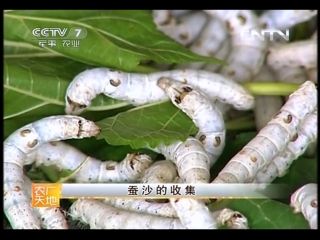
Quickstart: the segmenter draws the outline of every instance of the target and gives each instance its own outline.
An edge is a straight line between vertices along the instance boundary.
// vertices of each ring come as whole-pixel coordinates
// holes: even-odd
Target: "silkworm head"
[[[78,102],[74,101],[70,96],[66,95],[66,105],[65,110],[66,114],[73,115],[78,115],[82,113],[88,106],[89,104]]]
[[[83,118],[77,117],[80,119],[76,119],[77,121],[77,126],[78,130],[77,137],[78,138],[90,137],[99,135],[99,134],[101,131],[100,127],[95,124],[94,122],[87,120]]]

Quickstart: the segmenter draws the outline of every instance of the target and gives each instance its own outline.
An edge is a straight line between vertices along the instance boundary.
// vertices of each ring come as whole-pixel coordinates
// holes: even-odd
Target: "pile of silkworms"
[[[239,111],[254,110],[258,133],[241,151],[232,158],[211,183],[270,183],[277,177],[282,177],[288,170],[293,161],[303,154],[311,143],[317,141],[317,90],[315,84],[317,80],[317,50],[316,33],[308,40],[289,43],[280,41],[240,40],[241,31],[264,28],[285,30],[303,22],[309,21],[317,14],[317,10],[267,10],[260,17],[250,10],[208,10],[191,12],[187,10],[153,10],[154,21],[161,31],[198,54],[215,57],[226,61],[229,65],[221,67],[216,65],[203,63],[193,63],[177,65],[175,69],[148,74],[128,73],[106,68],[94,68],[78,74],[70,84],[65,95],[66,115],[48,117],[29,124],[15,131],[4,141],[4,212],[13,229],[67,229],[68,225],[65,214],[55,208],[31,208],[30,186],[32,182],[24,173],[24,166],[32,164],[39,165],[52,165],[61,170],[76,170],[88,156],[61,140],[95,137],[99,135],[100,129],[95,123],[78,116],[90,106],[92,100],[100,94],[138,106],[168,100],[189,117],[199,129],[195,137],[189,137],[185,142],[177,141],[169,145],[161,144],[152,150],[163,155],[167,159],[160,161],[154,161],[146,154],[129,154],[121,162],[101,161],[92,157],[86,161],[83,167],[72,176],[72,180],[77,183],[121,183],[125,182],[160,183],[201,183],[210,184],[210,169],[215,164],[225,147],[226,132],[224,115],[231,107]],[[86,199],[75,200],[68,213],[71,217],[89,225],[91,229],[216,229],[222,225],[236,229],[248,229],[250,224],[244,215],[239,212],[227,208],[214,212],[210,211],[203,200],[185,198],[171,199],[168,203],[148,202],[144,200],[113,198],[102,200]],[[270,80],[299,83],[300,87],[287,98],[285,102],[278,96],[264,96],[254,97],[238,83],[253,80],[257,81]],[[297,190],[291,197],[291,205],[295,212],[301,212],[308,222],[311,228],[317,228],[317,184],[310,183]]]

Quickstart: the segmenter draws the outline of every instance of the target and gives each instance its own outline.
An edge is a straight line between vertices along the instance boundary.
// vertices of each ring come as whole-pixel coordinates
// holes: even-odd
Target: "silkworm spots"
[[[251,156],[250,159],[252,162],[256,162],[257,160],[257,158],[253,156]]]
[[[121,84],[121,80],[119,79],[115,80],[111,79],[109,81],[112,86],[117,87]]]
[[[241,155],[245,155],[246,153],[246,152],[242,150],[243,151],[241,151],[237,154]]]
[[[50,145],[55,146],[57,146],[57,142],[50,142]]]
[[[18,186],[16,186],[12,189],[16,192],[22,191],[20,190],[22,189]]]
[[[181,40],[185,40],[188,39],[189,36],[188,33],[181,33],[180,35],[179,33],[179,37]]]
[[[245,19],[247,18],[241,15],[238,15],[237,18],[242,26],[243,25],[245,24],[247,19]]]
[[[227,74],[231,77],[235,75],[235,71],[233,69],[232,71],[228,71],[228,73]]]
[[[203,144],[206,138],[206,135],[202,135],[199,137],[199,141]]]
[[[25,137],[26,137],[27,134],[31,133],[31,130],[30,129],[27,129],[23,130],[20,132],[20,136]]]
[[[115,170],[115,166],[106,166],[106,170]]]
[[[221,138],[218,136],[219,137],[215,137],[215,142],[213,144],[214,147],[216,147],[220,146],[221,142]]]
[[[291,123],[291,122],[293,118],[291,114],[288,114],[286,119],[285,117],[283,120],[283,122],[288,124]]]
[[[310,204],[312,206],[310,207],[317,208],[318,207],[317,200],[315,199],[313,200],[312,200]]]
[[[296,133],[291,140],[291,142],[293,142],[297,140],[298,136],[298,134]]]
[[[36,139],[31,142],[28,142],[27,146],[30,148],[34,148],[38,143],[38,140]]]

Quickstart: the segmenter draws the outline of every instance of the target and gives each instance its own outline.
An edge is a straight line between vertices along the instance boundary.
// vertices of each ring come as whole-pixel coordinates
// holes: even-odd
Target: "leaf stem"
[[[300,84],[288,83],[273,82],[269,82],[265,81],[267,82],[246,82],[241,84],[252,94],[257,95],[279,96],[288,96],[299,88]]]

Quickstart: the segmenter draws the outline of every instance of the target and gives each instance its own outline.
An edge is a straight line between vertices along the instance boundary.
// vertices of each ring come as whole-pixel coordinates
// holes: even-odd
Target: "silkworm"
[[[150,203],[145,200],[125,199],[112,198],[112,199],[103,200],[104,202],[116,208],[124,210],[131,211],[139,213],[144,213],[162,217],[173,218],[178,218],[176,211],[172,206],[171,203]],[[211,214],[219,226],[220,225],[225,225],[233,229],[248,229],[248,223],[247,219],[244,215],[239,212],[226,208],[220,211],[211,212]],[[199,222],[199,219],[194,220]]]
[[[224,25],[219,19],[212,18],[206,23],[202,31],[199,35],[197,39],[188,47],[193,52],[203,56],[209,56],[217,58],[221,60],[225,59],[230,49],[230,44],[224,45],[224,41],[228,38],[228,34]],[[202,62],[191,62],[193,63],[180,64],[175,66],[175,69],[201,69],[208,63]],[[226,51],[222,51],[218,57],[216,54],[223,45],[225,49],[227,46],[228,48]],[[209,64],[214,66],[219,67],[219,65],[213,64]],[[223,57],[221,53],[225,53]]]
[[[295,160],[305,152],[309,145],[317,140],[317,123],[318,125],[317,116],[317,111],[312,112],[314,113],[309,114],[301,124],[297,133],[294,137],[288,144],[287,148],[281,153],[277,156],[274,159],[266,169],[258,172],[253,182],[260,183],[269,183],[273,181],[277,177],[282,177],[286,174],[292,163]]]
[[[69,179],[79,183],[98,183],[119,182],[117,183],[126,182],[139,182],[144,174],[144,172],[152,163],[151,158],[145,154],[128,154],[121,162],[111,161],[102,161],[92,157],[87,160],[83,166],[80,165],[89,157],[79,150],[63,142],[53,142],[51,143],[43,144],[40,148],[28,155],[28,159],[35,161],[35,165],[55,166],[59,170],[68,170],[73,171],[78,170]]]
[[[209,210],[205,205],[203,201],[193,199],[189,199],[185,198],[184,199],[174,198],[170,198],[169,200],[173,209],[174,209],[182,224],[182,225],[188,229],[211,229],[216,227],[216,223]],[[144,178],[144,182],[155,183],[164,183],[173,182],[177,176],[177,172],[174,165],[169,163],[171,161],[160,161],[152,165],[146,172]]]
[[[305,40],[303,41],[299,41],[286,44],[283,44],[272,47],[269,48],[269,52],[267,56],[267,63],[272,69],[276,70],[281,68],[292,67],[298,67],[302,66],[308,69],[317,67],[317,42],[313,40]]]
[[[154,163],[146,170],[144,175],[142,178],[141,182],[144,183],[169,183],[173,182],[176,177],[178,176],[177,171],[175,166],[171,160],[163,160]]]
[[[184,229],[186,228],[181,224],[180,219],[156,216],[148,214],[133,212],[122,210],[107,205],[100,201],[91,199],[79,199],[70,206],[69,212],[72,218],[79,220],[90,225],[91,229]],[[218,222],[219,222],[232,228],[240,228],[247,229],[247,220],[241,213],[228,209],[212,213],[212,217],[216,217],[218,226]]]
[[[276,78],[278,82],[283,82],[300,84],[304,83],[308,79],[304,70],[302,67],[285,67],[279,69],[273,70],[275,77]]]
[[[228,65],[221,68],[220,72],[222,75],[230,77],[236,81],[241,82],[251,80],[253,76],[259,72],[263,64],[266,52],[267,44],[266,42],[256,38],[252,38],[245,37],[251,29],[261,30],[257,16],[250,10],[203,10],[212,17],[217,18],[226,23],[227,29],[230,35],[232,48],[229,55],[226,60]]]
[[[184,16],[179,17],[179,19],[172,17],[170,10],[152,10],[154,21],[158,29],[171,38],[183,45],[187,45],[194,41],[201,31],[203,26],[206,22],[208,18],[204,13],[199,11],[188,14]]]
[[[153,150],[162,154],[168,159],[174,162],[177,168],[179,176],[184,183],[208,183],[210,179],[210,160],[207,153],[203,147],[200,141],[190,136],[185,142],[177,141],[167,146],[165,144],[161,144]],[[203,201],[192,199],[185,198],[181,199],[175,199],[175,201],[169,201],[179,216],[179,220],[183,220],[183,226],[199,229],[209,229],[216,228],[214,221],[209,213],[209,209],[205,206]],[[194,221],[194,219],[203,219],[200,221]]]
[[[4,142],[4,212],[13,229],[41,229],[41,224],[31,206],[30,201],[25,189],[23,187],[23,166],[33,163],[27,160],[27,155],[38,149],[42,144],[53,141],[58,141],[68,139],[79,139],[96,136],[100,133],[100,129],[92,122],[80,117],[64,115],[66,116],[55,116],[44,118],[30,124],[28,124],[12,133]]]
[[[226,60],[227,57],[229,53],[231,48],[231,43],[229,35],[223,42],[219,49],[219,50],[212,56],[218,59],[225,60]],[[207,63],[202,67],[202,71],[203,70],[211,72],[216,72],[220,71],[221,67],[222,66],[215,64]]]
[[[310,20],[313,17],[317,15],[317,10],[266,10],[260,17],[260,22],[264,29],[274,29],[285,30],[290,28],[297,24]]]
[[[107,68],[96,68],[84,71],[75,77],[68,87],[65,98],[66,106],[65,111],[69,114],[78,115],[90,106],[91,102],[97,95],[102,93],[107,96],[116,99],[125,101],[136,106],[157,102],[170,99],[157,85],[158,79],[162,77],[168,77],[192,86],[213,100],[217,99],[222,102],[231,105],[240,110],[247,110],[253,108],[254,104],[254,98],[245,88],[231,80],[221,75],[199,70],[175,70],[146,74],[128,73],[119,71],[115,71]]]
[[[310,183],[303,186],[294,192],[291,196],[290,203],[291,207],[293,207],[295,213],[300,213],[301,211],[303,215],[308,222],[311,229],[318,229],[317,212],[318,207],[317,202],[317,184],[313,183]]]
[[[156,148],[152,149],[156,152],[160,153],[166,157],[166,159],[170,160],[176,165],[179,176],[183,182],[188,183],[208,183],[210,179],[210,171],[209,173],[210,165],[210,160],[207,153],[202,144],[199,140],[189,136],[185,142],[179,141],[174,142],[168,146],[164,144],[159,144]]]
[[[307,77],[306,73],[304,68],[299,66],[298,67],[286,66],[287,67],[279,68],[274,68],[270,67],[272,70],[274,74],[277,81],[279,82],[283,82],[292,83],[301,84],[308,80]],[[270,45],[273,46],[280,47],[285,45],[289,43],[285,43],[279,44],[280,43],[275,44],[274,42],[270,42]],[[288,99],[287,96],[286,99]]]
[[[224,148],[225,144],[225,139],[226,131],[222,115],[218,109],[201,93],[195,90],[189,85],[180,83],[168,78],[163,77],[158,80],[158,85],[170,98],[173,104],[178,108],[188,115],[199,129],[199,132],[195,135],[198,140],[203,143],[204,147],[208,154],[210,158],[210,167],[212,167],[218,158],[221,154]]]
[[[40,208],[34,208],[34,211],[38,218],[41,223],[42,228],[47,229],[69,229],[68,224],[64,214],[61,212],[59,208],[46,207],[42,207]],[[23,178],[23,187],[26,191],[27,194],[31,202],[31,188],[32,182],[28,177],[24,175]]]
[[[280,111],[265,127],[261,129],[257,136],[250,141],[243,149],[232,158],[217,176],[213,183],[241,183],[252,182],[255,177],[257,172],[269,165],[274,158],[280,153],[284,151],[288,144],[294,137],[301,123],[306,117],[309,114],[314,111],[317,105],[317,91],[314,84],[310,81],[307,81],[299,87],[299,89],[292,93],[287,101]]]
[[[282,107],[283,103],[281,97],[277,96],[256,96],[255,99],[255,105],[254,110],[255,122],[257,130],[260,131],[272,118],[279,110]],[[274,77],[270,70],[266,67],[268,66],[263,66],[258,74],[254,77],[254,81],[257,82],[263,81],[267,81],[271,82],[274,81]]]
[[[104,202],[118,208],[125,210],[134,211],[135,208],[137,212],[152,213],[150,214],[166,217],[171,217],[176,216],[176,213],[169,202],[169,204],[159,204],[159,202],[152,199],[147,200],[133,199],[111,198],[113,199],[105,199]],[[156,162],[146,170],[144,175],[141,181],[143,183],[169,183],[173,182],[177,177],[177,172],[176,168],[174,164],[171,160],[164,160]],[[156,204],[150,204],[154,202]],[[140,211],[140,209],[144,209]]]
[[[184,229],[183,225],[181,224],[180,220],[173,218],[167,218],[140,213],[132,212],[127,211],[118,209],[108,205],[100,201],[91,199],[79,199],[72,204],[69,210],[69,215],[74,219],[79,220],[84,223],[89,224],[91,229]]]
[[[170,202],[166,203],[161,203],[151,202],[148,200],[124,198],[109,198],[102,201],[105,202],[105,203],[119,209],[136,212],[144,213],[163,217],[174,218],[178,218],[176,211],[172,206]]]

